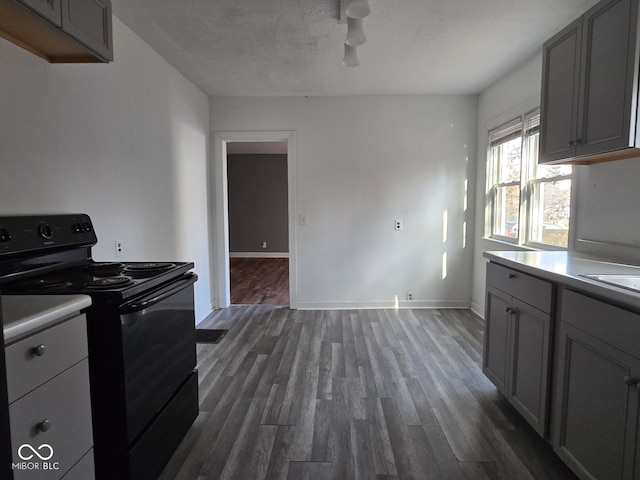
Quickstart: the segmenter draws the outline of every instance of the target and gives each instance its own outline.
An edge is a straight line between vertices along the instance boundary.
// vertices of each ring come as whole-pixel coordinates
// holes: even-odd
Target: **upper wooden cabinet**
[[[544,44],[543,51],[540,145],[540,163],[592,163],[640,156],[640,133],[637,126],[638,102],[638,70],[640,54],[638,31],[638,0],[603,0]]]
[[[0,36],[53,63],[76,63],[107,62],[113,60],[112,23],[111,0],[0,0]]]

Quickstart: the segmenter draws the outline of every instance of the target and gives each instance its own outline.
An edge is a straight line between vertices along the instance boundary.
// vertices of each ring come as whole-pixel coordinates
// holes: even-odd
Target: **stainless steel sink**
[[[632,275],[610,274],[594,274],[592,275],[581,275],[585,277],[604,283],[631,290],[640,293],[640,275]]]

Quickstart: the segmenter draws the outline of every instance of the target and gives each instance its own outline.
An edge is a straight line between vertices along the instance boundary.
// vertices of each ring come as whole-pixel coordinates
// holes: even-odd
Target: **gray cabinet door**
[[[485,325],[483,359],[483,372],[503,394],[507,395],[507,384],[509,372],[510,344],[510,320],[508,311],[510,307],[511,297],[503,292],[487,285],[485,309]]]
[[[580,62],[580,58],[582,27],[582,20],[578,19],[546,42],[543,47],[543,58],[540,139],[539,150],[539,162],[542,163],[575,156],[576,148],[576,142]]]
[[[558,381],[558,394],[555,398],[554,408],[558,410],[558,420],[554,428],[554,446],[559,456],[583,478],[606,479],[634,479],[634,460],[638,419],[639,388],[635,385],[629,387],[625,382],[625,377],[640,376],[640,360],[625,353],[562,321],[559,336]]]
[[[511,314],[512,322],[511,334],[512,352],[512,365],[509,390],[509,398],[514,406],[542,437],[546,435],[548,401],[550,343],[550,331],[551,319],[550,315],[540,311],[521,301],[513,299]]]
[[[578,133],[576,151],[578,156],[615,150],[635,145],[635,129],[631,131],[631,115],[635,123],[635,101],[634,74],[638,67],[636,55],[636,35],[638,12],[638,2],[629,0],[613,0],[606,2],[601,2],[584,15],[582,42],[582,52],[580,94],[578,117]]]
[[[112,28],[111,15],[111,4],[110,0],[62,0],[62,22],[63,30],[80,42],[107,60],[113,60]]]
[[[28,7],[58,27],[61,27],[61,0],[18,0],[18,2]]]

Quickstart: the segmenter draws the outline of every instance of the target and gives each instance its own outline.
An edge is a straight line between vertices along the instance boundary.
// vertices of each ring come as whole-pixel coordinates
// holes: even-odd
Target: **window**
[[[543,248],[566,248],[568,244],[571,188],[571,165],[538,165],[539,111],[535,110],[489,132],[489,146],[487,166],[487,202],[486,217],[487,233],[489,237],[516,244],[536,246]]]

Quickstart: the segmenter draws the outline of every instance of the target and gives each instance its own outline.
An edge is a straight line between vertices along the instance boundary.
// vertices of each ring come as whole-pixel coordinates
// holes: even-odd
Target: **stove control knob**
[[[2,242],[2,243],[10,241],[12,237],[11,236],[9,232],[4,228],[0,228],[0,242]]]
[[[90,232],[92,231],[92,227],[91,223],[87,222],[86,221],[83,225],[83,230],[86,232]]]
[[[46,224],[40,224],[38,228],[38,232],[40,236],[41,237],[46,240],[50,240],[51,239],[53,235],[53,231],[50,225]]]
[[[82,225],[79,223],[74,223],[72,226],[72,232],[76,234],[81,233],[82,231]]]

